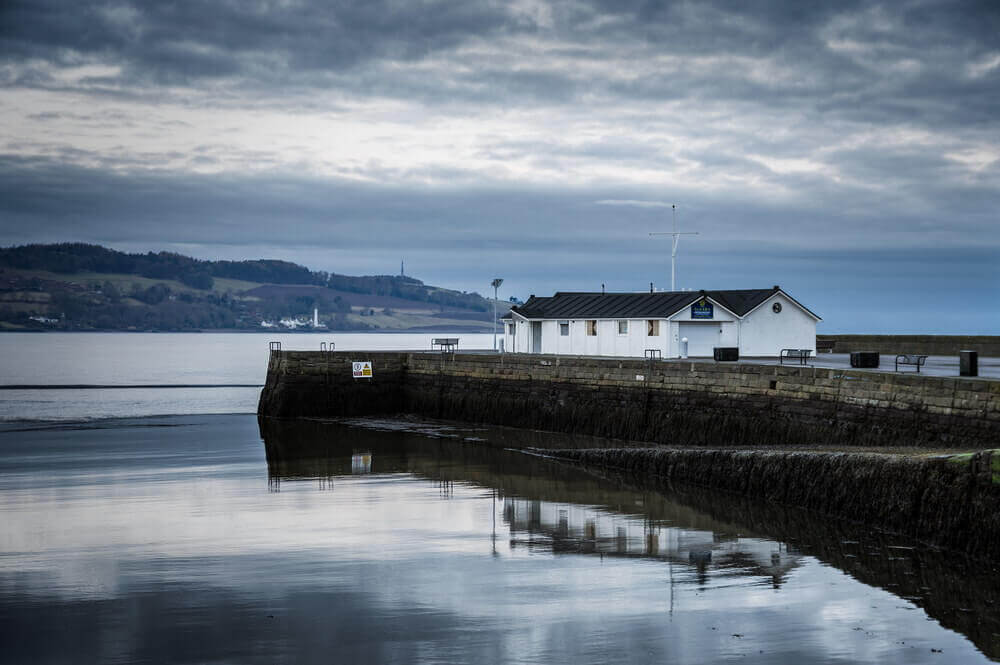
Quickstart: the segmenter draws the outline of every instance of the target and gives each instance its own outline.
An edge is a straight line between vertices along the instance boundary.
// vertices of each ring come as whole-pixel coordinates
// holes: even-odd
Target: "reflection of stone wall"
[[[503,518],[511,532],[512,545],[525,545],[530,549],[560,553],[594,554],[613,557],[638,557],[655,559],[703,568],[710,562],[717,568],[739,566],[745,574],[770,577],[775,588],[784,583],[789,572],[799,565],[801,554],[779,542],[754,538],[722,537],[712,531],[673,525],[630,514],[623,514],[590,506],[568,503],[554,503],[518,497],[503,497]]]
[[[443,428],[443,438],[432,438],[405,430],[384,431],[299,419],[285,420],[262,418],[260,424],[266,450],[269,475],[275,487],[286,479],[308,479],[332,488],[338,476],[350,476],[352,452],[362,449],[373,454],[373,472],[409,473],[443,484],[464,483],[494,490],[517,547],[562,553],[650,557],[693,565],[699,576],[721,563],[757,566],[756,574],[769,575],[776,586],[801,554],[812,555],[862,581],[913,601],[946,627],[963,633],[993,659],[1000,659],[1000,613],[995,608],[1000,582],[991,565],[944,550],[907,547],[910,542],[878,531],[856,520],[871,519],[871,514],[847,515],[856,521],[829,519],[814,512],[751,498],[774,480],[775,489],[761,496],[792,500],[783,488],[810,488],[816,466],[794,461],[810,455],[799,455],[772,465],[772,474],[750,483],[755,467],[743,466],[737,472],[725,459],[749,457],[745,452],[686,451],[690,457],[704,456],[710,463],[688,464],[684,474],[664,475],[664,469],[640,459],[651,451],[634,450],[635,464],[618,463],[605,451],[591,451],[587,469],[539,456],[513,452],[511,447],[545,445],[563,459],[584,453],[565,453],[579,438],[517,430]],[[878,457],[863,455],[816,456],[827,466],[811,494],[814,509],[820,497],[829,496],[832,503],[824,513],[852,508],[842,494],[859,491],[858,502],[872,496],[866,486],[880,487],[887,496],[904,490],[906,500],[918,500],[924,490],[943,484],[918,476],[882,475],[883,467],[875,463],[866,479],[857,471]],[[966,504],[989,510],[990,491],[970,490],[957,466],[957,481],[958,500],[928,492],[928,503],[956,516],[956,523],[976,530]],[[689,476],[729,488],[729,492],[675,481]],[[919,514],[923,506],[899,507],[900,515]],[[782,543],[776,549],[761,537]],[[707,475],[704,469],[714,469],[718,476]],[[928,465],[953,464],[931,460]],[[975,466],[985,472],[981,459]]]
[[[654,442],[691,445],[822,444],[993,446],[1000,431],[1000,381],[814,368],[662,360],[652,365],[640,360],[521,355],[284,352],[273,354],[259,408],[260,415],[334,417],[407,411],[431,416]],[[374,361],[373,379],[352,379],[350,361],[362,359]]]
[[[739,524],[742,528],[788,545],[839,569],[866,584],[882,588],[921,607],[944,626],[967,636],[992,659],[1000,661],[1000,615],[995,602],[1000,595],[1000,581],[993,567],[945,550],[900,546],[899,538],[873,529],[857,520],[817,520],[815,513],[770,502],[755,501],[734,493],[690,485],[642,472],[613,471],[609,468],[603,472],[591,471],[623,484],[623,490],[655,492],[674,504],[697,506],[700,514]]]

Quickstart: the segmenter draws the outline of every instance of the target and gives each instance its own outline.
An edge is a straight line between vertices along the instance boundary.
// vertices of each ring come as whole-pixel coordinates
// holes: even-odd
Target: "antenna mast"
[[[649,236],[663,236],[668,235],[672,236],[671,265],[671,291],[676,291],[675,276],[675,267],[677,251],[679,236],[684,235],[698,235],[698,232],[678,232],[676,222],[676,204],[671,204],[673,223],[673,228],[672,232],[651,232]]]

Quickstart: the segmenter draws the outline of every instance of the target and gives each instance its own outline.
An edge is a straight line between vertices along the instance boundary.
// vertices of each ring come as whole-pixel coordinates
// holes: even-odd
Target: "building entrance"
[[[681,322],[679,326],[679,339],[688,338],[688,355],[692,357],[713,357],[713,349],[720,345],[720,324],[716,322],[695,323],[691,322]]]

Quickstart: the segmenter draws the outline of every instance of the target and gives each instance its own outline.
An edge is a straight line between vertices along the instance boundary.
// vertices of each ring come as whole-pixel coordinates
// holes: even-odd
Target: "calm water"
[[[793,510],[682,486],[659,491],[614,478],[602,478],[516,449],[600,445],[586,438],[395,419],[343,423],[257,421],[253,415],[183,415],[188,399],[171,390],[152,389],[132,407],[67,393],[73,408],[163,410],[165,417],[46,421],[27,403],[8,397],[5,412],[32,419],[0,423],[0,663],[108,662],[225,663],[609,663],[977,663],[1000,657],[1000,576],[994,568]],[[179,383],[177,376],[195,373],[207,384],[248,371],[261,379],[267,339],[248,335],[247,365],[240,369],[220,360],[217,336],[154,335],[164,347],[110,369],[94,354],[78,361],[131,384],[144,371],[152,383]],[[107,335],[89,347],[144,345],[123,335]],[[54,348],[47,356],[58,371],[75,361]],[[4,383],[26,382],[8,377],[8,360],[24,370],[24,358],[11,359],[5,347]],[[221,389],[205,389],[221,405],[232,403]],[[39,383],[62,383],[61,376],[38,374]],[[104,382],[89,375],[64,382]],[[194,337],[218,348],[198,348]]]
[[[432,338],[441,334],[421,333],[318,333],[314,334],[140,333],[0,333],[0,385],[157,385],[240,384],[263,385],[266,373],[269,341],[281,341],[284,349],[319,350],[321,342],[335,342],[337,350],[429,350]],[[71,421],[154,415],[255,413],[260,388],[231,387],[223,388],[150,388],[67,390],[0,390],[0,422],[16,420]],[[448,333],[448,337],[459,337],[461,349],[492,349],[493,334]]]

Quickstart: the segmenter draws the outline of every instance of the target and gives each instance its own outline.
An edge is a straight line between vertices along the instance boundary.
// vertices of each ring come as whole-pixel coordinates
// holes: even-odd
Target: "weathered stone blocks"
[[[273,354],[259,408],[260,415],[321,417],[408,411],[439,417],[651,441],[705,445],[738,445],[811,443],[881,445],[949,445],[996,446],[1000,417],[1000,382],[806,368],[680,361],[650,362],[612,359],[495,355],[365,352],[376,366],[372,380],[353,380],[350,363],[357,353],[283,352]]]

